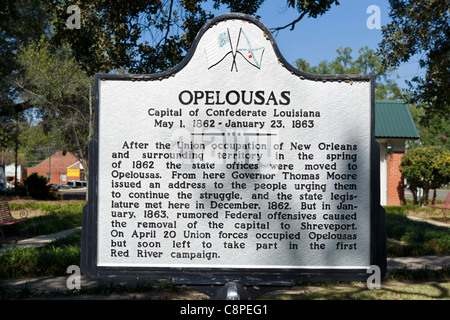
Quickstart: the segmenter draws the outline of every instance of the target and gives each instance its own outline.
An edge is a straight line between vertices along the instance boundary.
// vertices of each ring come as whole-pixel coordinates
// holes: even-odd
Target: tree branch
[[[164,41],[165,44],[167,41],[170,29],[171,22],[172,16],[173,4],[173,0],[171,0],[170,3],[169,10],[169,14],[167,22],[167,27],[165,35],[160,40],[157,45],[158,46]]]
[[[168,33],[169,35],[170,25],[172,17],[173,0],[171,0],[170,3],[169,11],[169,15],[167,24],[167,28],[165,36],[164,35],[165,41],[167,41]]]
[[[288,28],[286,27],[291,27],[290,31],[294,30],[296,23],[297,23],[302,20],[304,16],[305,16],[307,12],[303,12],[299,17],[290,23],[282,27],[278,27],[270,29],[273,32],[277,32],[277,33],[281,30]]]

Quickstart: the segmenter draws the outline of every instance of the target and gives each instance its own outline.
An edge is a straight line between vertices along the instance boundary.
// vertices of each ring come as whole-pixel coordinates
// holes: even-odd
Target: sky
[[[274,34],[276,41],[281,53],[288,62],[294,66],[297,59],[303,58],[313,66],[324,60],[331,61],[336,57],[336,49],[342,47],[351,47],[354,59],[358,56],[358,49],[367,46],[375,51],[382,39],[381,28],[368,29],[367,24],[368,19],[372,22],[374,12],[370,10],[367,14],[368,7],[374,5],[378,6],[380,14],[380,22],[382,27],[390,22],[388,0],[341,0],[339,6],[334,6],[323,15],[316,18],[305,18],[297,24],[292,32],[289,27]],[[287,0],[265,0],[257,13],[261,22],[266,25],[269,29],[286,25],[298,17],[298,12],[291,8],[287,8]],[[412,57],[409,62],[402,64],[391,76],[401,87],[406,88],[405,80],[409,79],[418,74],[422,76],[425,72],[418,67],[418,57]],[[219,10],[214,12],[215,15],[227,12],[227,8],[223,5]]]

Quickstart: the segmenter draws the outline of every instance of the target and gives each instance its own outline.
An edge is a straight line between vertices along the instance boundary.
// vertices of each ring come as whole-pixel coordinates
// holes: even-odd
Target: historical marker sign
[[[199,282],[223,282],[233,279],[251,283],[273,278],[363,278],[371,265],[384,266],[384,213],[379,205],[378,148],[374,139],[374,78],[370,76],[313,76],[294,69],[281,56],[270,33],[264,25],[246,15],[230,14],[214,19],[201,30],[189,55],[178,67],[160,74],[146,75],[97,75],[96,136],[91,146],[89,201],[84,214],[83,235],[83,267],[85,272],[94,274],[143,273],[164,274],[177,278],[196,277]]]

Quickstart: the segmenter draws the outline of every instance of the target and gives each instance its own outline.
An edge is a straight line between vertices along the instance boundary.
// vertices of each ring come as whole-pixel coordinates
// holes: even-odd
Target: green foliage
[[[38,210],[45,214],[61,214],[59,213],[76,214],[81,213],[82,208],[84,204],[84,201],[68,202],[67,203],[63,202],[43,201],[44,202],[36,201],[25,201],[23,202],[10,202],[9,205],[11,210]]]
[[[52,139],[53,146],[73,153],[88,172],[88,144],[93,136],[93,75],[97,73],[119,72],[142,73],[153,73],[170,69],[182,60],[189,50],[201,27],[214,16],[206,9],[205,0],[187,0],[155,1],[139,0],[106,2],[97,0],[80,1],[58,0],[19,0],[0,4],[0,76],[0,106],[1,110],[0,147],[15,147],[16,153],[20,144],[29,144],[23,148],[29,149],[30,145],[42,145],[37,141]],[[296,10],[301,14],[294,24],[305,16],[314,18],[327,12],[333,4],[338,5],[337,0],[303,1],[288,0],[286,5]],[[32,143],[28,143],[30,135],[20,135],[19,121],[24,111],[32,107],[37,109],[45,136],[36,136]],[[265,0],[214,0],[213,5],[216,9],[224,5],[231,11],[254,15]],[[78,5],[81,16],[81,29],[69,29],[66,23],[71,13],[66,10],[72,5]],[[22,102],[12,107],[17,100]]]
[[[432,189],[436,189],[450,182],[450,150],[444,147],[436,146],[430,146],[426,147],[419,147],[410,150],[403,155],[400,166],[400,170],[402,174],[407,180],[410,189],[415,192],[417,188],[422,188],[424,195],[424,204],[428,199],[428,191]]]
[[[67,275],[66,270],[69,265],[80,265],[81,232],[74,232],[69,236],[55,241],[42,247],[30,248],[23,248],[15,247],[7,250],[0,255],[0,278],[4,278],[8,279],[15,278],[35,277],[46,276],[58,276]],[[23,204],[12,204],[10,208],[14,210],[25,209],[39,209],[44,212],[48,212],[48,215],[32,218],[21,224],[29,228],[28,233],[38,235],[49,234],[81,226],[83,203],[75,203],[57,204],[47,203],[27,202]],[[2,228],[6,236],[14,234],[14,230],[22,227],[15,225]]]
[[[17,59],[22,71],[16,75],[14,83],[17,89],[21,91],[22,99],[26,100],[33,104],[43,120],[42,127],[43,133],[48,133],[49,137],[41,137],[45,139],[58,142],[58,146],[62,149],[71,152],[81,162],[84,167],[88,169],[88,144],[93,135],[93,123],[94,115],[92,93],[93,79],[83,71],[66,47],[53,48],[45,38],[41,38],[40,41],[21,48]]]
[[[78,4],[83,15],[81,29],[69,30],[66,26],[66,21],[69,16],[65,10],[73,1],[55,0],[49,2],[48,9],[54,17],[52,24],[54,31],[52,42],[56,47],[68,43],[77,60],[90,75],[100,72],[109,72],[113,70],[126,69],[133,73],[152,73],[168,69],[181,60],[189,48],[202,25],[213,17],[199,6],[202,1],[150,1],[136,0],[124,2],[120,1],[108,2],[94,0],[84,1]],[[140,38],[147,32],[152,36],[145,39]]]
[[[450,115],[450,83],[449,44],[450,29],[449,2],[444,0],[425,1],[421,0],[389,0],[391,8],[390,16],[391,22],[382,28],[383,39],[379,46],[379,51],[386,66],[394,67],[408,61],[414,56],[420,56],[419,65],[427,71],[425,77],[415,76],[409,84],[411,95],[410,103],[415,104],[421,103],[426,109],[421,121],[425,126],[433,116],[438,115],[448,120]]]
[[[251,15],[254,15],[258,10],[261,5],[266,0],[213,0],[214,4],[213,5],[215,9],[220,9],[218,8],[222,5],[226,5],[228,8],[230,12],[236,12],[243,13]]]
[[[24,204],[17,204],[11,203],[10,208],[13,210],[19,210],[23,209],[30,210],[39,210],[46,214],[28,219],[27,221],[22,222],[12,225],[2,227],[5,237],[27,234],[35,236],[59,232],[60,231],[74,228],[81,227],[83,203],[54,204],[50,202],[41,203],[35,202],[27,202]]]
[[[419,146],[429,146],[433,145],[440,146],[444,146],[450,149],[450,122],[440,115],[439,114],[435,114],[428,117],[427,125],[425,125],[420,121],[425,117],[426,108],[420,105],[416,106],[410,105],[410,110],[415,122],[416,126],[420,133],[420,139],[413,142],[409,145],[409,148],[413,148]]]
[[[43,216],[34,218],[32,223],[28,223],[29,227],[35,230],[36,234],[49,234],[58,232],[64,230],[70,229],[81,226],[81,213],[59,212],[47,216]]]
[[[35,199],[43,200],[48,198],[49,197],[49,193],[50,187],[48,186],[46,178],[36,173],[33,173],[27,177],[25,181],[25,185],[27,189],[30,196]]]
[[[48,157],[53,151],[65,149],[64,141],[60,135],[51,134],[51,132],[47,132],[48,125],[43,122],[40,122],[36,124],[29,124],[22,127],[19,138],[21,142],[21,145],[19,149],[19,161],[18,163],[26,167],[32,167]],[[23,158],[20,158],[21,154]]]
[[[0,108],[0,148],[11,149],[17,149],[19,144],[18,136],[20,130],[19,126],[23,120],[23,111],[30,107],[22,103],[18,103],[18,93],[12,84],[11,78],[16,74],[19,67],[15,57],[20,46],[25,45],[39,38],[44,33],[47,26],[47,21],[44,8],[42,1],[36,0],[18,0],[16,1],[1,1],[0,4]]]
[[[6,279],[21,278],[27,278],[49,276],[60,276],[67,275],[67,267],[71,265],[80,265],[80,245],[70,245],[58,246],[53,245],[41,247],[27,248],[20,248],[16,247],[8,250],[0,255],[0,278]]]
[[[11,105],[14,94],[10,87],[9,76],[17,70],[17,64],[15,60],[15,56],[19,47],[32,41],[39,38],[45,31],[47,24],[44,7],[41,0],[17,0],[15,1],[1,1],[0,4],[0,93],[0,103],[2,114],[6,111],[8,106],[11,110]]]
[[[386,226],[387,232],[387,237],[396,241],[401,242],[401,244],[395,243],[388,241],[388,256],[394,257],[397,256],[412,256],[425,255],[450,254],[450,229],[446,227],[440,227],[424,222],[413,221],[406,217],[405,211],[401,209],[393,210],[393,207],[386,207],[387,222]]]
[[[66,21],[70,15],[65,10],[74,1],[64,0],[47,0],[48,15],[53,17],[51,22],[53,29],[52,42],[55,47],[68,44],[77,60],[90,75],[100,72],[107,72],[124,69],[132,73],[153,73],[167,70],[179,63],[189,50],[198,32],[205,23],[214,17],[213,13],[206,9],[205,0],[163,1],[131,0],[126,2],[114,1],[109,2],[94,0],[78,2],[82,16],[81,29],[69,30],[66,26]],[[327,12],[332,6],[340,3],[336,0],[302,1],[286,0],[287,7],[295,10],[299,13],[299,17],[288,25],[292,27],[304,17],[314,18]],[[224,5],[231,12],[238,12],[251,15],[255,15],[265,0],[213,0],[213,7],[217,9]],[[287,26],[277,28],[282,30]]]
[[[305,72],[315,74],[371,74],[375,75],[375,89],[376,87],[375,96],[376,99],[395,99],[403,97],[401,90],[393,80],[388,79],[388,75],[396,69],[392,68],[387,68],[383,66],[381,58],[371,49],[367,47],[360,48],[358,52],[359,56],[355,59],[351,56],[352,50],[350,47],[336,49],[337,55],[335,59],[330,62],[326,61],[322,61],[316,66],[311,66],[308,62],[303,59],[297,59],[296,64],[297,68]]]

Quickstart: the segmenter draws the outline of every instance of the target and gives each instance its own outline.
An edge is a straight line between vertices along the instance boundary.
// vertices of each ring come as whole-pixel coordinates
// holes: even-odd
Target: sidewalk
[[[407,257],[387,258],[387,271],[388,273],[395,269],[403,268],[405,267],[411,269],[420,269],[427,268],[438,269],[444,266],[450,266],[450,255],[438,255],[434,256],[419,256]]]
[[[14,244],[9,244],[5,246],[0,248],[0,253],[1,253],[11,247],[33,247],[41,246],[58,239],[66,237],[72,233],[81,230],[81,227],[65,230],[57,233],[46,235],[42,235],[27,239],[21,240]]]

